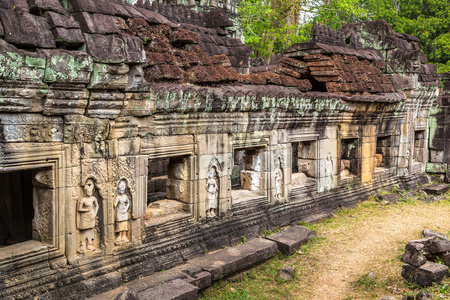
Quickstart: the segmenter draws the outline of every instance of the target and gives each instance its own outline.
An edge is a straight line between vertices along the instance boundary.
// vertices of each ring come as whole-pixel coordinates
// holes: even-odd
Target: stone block
[[[428,194],[436,195],[440,195],[448,191],[449,189],[449,185],[447,184],[436,184],[438,185],[434,185],[424,188],[424,191]]]
[[[138,299],[147,299],[170,300],[196,300],[198,296],[198,288],[182,279],[175,279],[175,280],[147,289],[143,290],[138,293]]]
[[[64,118],[64,143],[90,143],[96,141],[98,142],[106,140],[108,135],[109,129],[109,120],[101,119],[89,118],[84,116],[72,115],[66,115]]]
[[[450,251],[450,242],[449,240],[434,238],[425,244],[426,248],[426,250],[432,253],[443,253],[449,251]]]
[[[114,15],[115,11],[108,0],[68,0],[73,12],[77,12],[82,11],[93,13],[98,13],[110,15]]]
[[[92,14],[84,12],[74,13],[73,16],[80,26],[82,31],[85,33],[96,34],[112,34],[119,33],[119,29],[117,27],[114,17],[110,15],[98,14],[96,13]]]
[[[87,106],[88,102],[89,93],[87,89],[79,90],[53,89],[50,90],[45,101],[43,115],[66,115],[75,114],[80,115],[84,114],[85,110]]]
[[[93,89],[119,89],[121,90],[126,88],[128,84],[128,76],[129,66],[126,64],[103,64],[95,63],[93,68],[93,72],[89,83],[88,88]]]
[[[109,93],[100,92],[96,92],[92,91],[86,111],[87,116],[98,118],[108,118],[112,119],[117,118],[125,104],[125,95],[121,93],[117,92],[110,91]]]
[[[209,154],[221,154],[230,152],[230,144],[228,134],[207,134],[203,135],[196,135],[197,144],[198,146],[196,149],[196,154],[200,155]]]
[[[368,172],[372,173],[374,171],[375,163],[375,159],[373,156],[368,158],[364,158],[362,159],[361,168],[361,172],[364,173]]]
[[[78,51],[70,51],[60,49],[56,50],[41,50],[47,59],[47,61],[44,78],[44,82],[53,83],[89,83],[90,77],[93,67],[93,59],[84,52]]]
[[[263,172],[252,171],[246,170],[242,170],[240,173],[240,177],[241,187],[244,189],[251,191],[258,191],[263,189],[265,181],[265,177]]]
[[[282,231],[271,235],[266,238],[277,243],[278,247],[283,253],[287,255],[291,255],[295,253],[300,247],[308,242],[312,237],[317,235],[316,232],[305,227],[301,226],[295,226],[286,229]]]
[[[169,178],[167,180],[167,198],[180,201],[184,203],[190,203],[191,199],[190,200],[189,185],[189,181]]]
[[[17,10],[8,10],[0,9],[0,17],[4,32],[4,39],[8,42],[15,45],[24,47],[45,48],[55,48],[56,46],[53,35],[50,30],[50,27],[47,22],[43,17],[35,16],[29,13]]]
[[[86,51],[89,55],[93,56],[95,62],[106,63],[121,63],[125,62],[127,58],[126,51],[126,46],[124,40],[118,35],[108,35],[108,36],[97,34],[89,34],[85,33],[84,36],[86,43]]]
[[[211,274],[212,280],[216,280],[220,278],[234,273],[238,271],[243,270],[267,259],[274,256],[278,251],[277,245],[275,242],[259,238],[255,238],[243,244],[233,247],[220,250],[215,252],[209,253],[203,256],[190,260],[189,263],[200,267]]]
[[[66,15],[50,11],[48,11],[47,14],[47,19],[51,28],[58,27],[60,27],[68,29],[79,29],[80,27],[79,25],[72,16]]]
[[[52,29],[52,33],[55,39],[56,44],[59,46],[69,45],[72,46],[80,45],[85,43],[85,40],[81,30],[77,29],[68,29],[60,27],[55,27],[57,28]]]
[[[439,239],[445,240],[449,240],[449,239],[445,234],[433,231],[428,229],[424,229],[423,231],[423,235],[426,237],[435,237]]]
[[[192,275],[186,279],[184,280],[191,284],[198,287],[200,289],[202,289],[211,285],[211,275],[209,272],[203,271],[195,275]]]
[[[373,173],[369,172],[365,172],[367,173],[362,173],[361,176],[361,183],[363,183],[363,184],[372,182],[373,178]]]
[[[444,279],[449,276],[448,267],[444,265],[431,262],[426,262],[425,264],[419,267],[415,267],[409,264],[404,264],[402,268],[402,274],[401,272],[402,277],[409,281],[422,286],[429,286],[435,283],[440,283]]]
[[[28,4],[31,12],[48,11],[53,11],[62,14],[67,14],[67,12],[62,6],[59,0],[28,0]]]
[[[33,114],[2,114],[0,117],[0,140],[3,142],[61,142],[63,138],[63,119],[60,117],[50,117]]]
[[[303,173],[309,177],[315,178],[317,174],[316,173],[316,160],[308,159],[298,159],[297,162],[298,170]]]
[[[410,242],[406,245],[405,249],[405,253],[402,255],[401,260],[406,263],[412,265],[416,267],[419,267],[427,262],[427,260],[424,254],[425,250],[425,246],[423,244],[419,243]]]

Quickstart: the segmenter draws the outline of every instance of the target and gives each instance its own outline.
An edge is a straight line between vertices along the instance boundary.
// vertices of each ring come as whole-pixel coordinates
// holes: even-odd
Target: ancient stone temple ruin
[[[329,216],[336,208],[352,205],[381,189],[395,185],[412,186],[427,180],[424,175],[429,159],[429,108],[437,103],[438,80],[435,65],[429,65],[414,36],[395,33],[385,21],[350,24],[337,31],[321,26],[313,26],[311,42],[292,45],[275,64],[252,66],[250,60],[251,49],[242,43],[235,2],[193,0],[176,2],[92,0],[7,0],[0,3],[0,299],[17,299],[36,297],[46,299],[79,298],[91,296],[133,280],[177,265],[204,252],[235,244],[244,236],[249,238],[261,235],[265,230],[303,220],[310,221]],[[445,133],[434,130],[431,168],[450,162],[444,159]],[[439,111],[434,110],[434,129],[443,127]],[[448,106],[445,94],[439,101]]]

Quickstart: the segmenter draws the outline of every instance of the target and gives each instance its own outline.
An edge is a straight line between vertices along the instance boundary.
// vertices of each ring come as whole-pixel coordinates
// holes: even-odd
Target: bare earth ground
[[[312,255],[316,265],[315,271],[311,273],[308,281],[308,286],[304,286],[305,281],[299,283],[301,293],[293,293],[294,298],[301,299],[348,299],[365,299],[372,296],[353,292],[354,283],[362,276],[371,272],[382,282],[391,280],[393,285],[387,287],[387,291],[391,290],[393,295],[398,294],[401,290],[395,286],[395,280],[399,280],[399,274],[401,270],[401,264],[396,258],[403,253],[404,246],[409,240],[421,237],[420,233],[425,227],[447,233],[450,229],[450,205],[436,205],[419,202],[415,205],[405,205],[385,207],[379,206],[377,211],[370,213],[357,214],[345,216],[347,224],[333,228],[326,228],[318,234],[326,237],[327,243],[316,249]]]
[[[360,204],[356,208],[339,212],[333,217],[314,224],[309,224],[318,234],[318,238],[312,241],[292,257],[279,256],[250,270],[218,282],[201,293],[200,299],[310,299],[326,300],[331,299],[379,299],[389,294],[399,300],[405,295],[414,295],[421,290],[406,282],[401,276],[402,263],[400,257],[407,242],[411,240],[421,238],[423,229],[426,228],[450,235],[450,192],[447,192],[445,200],[428,203],[410,199],[395,205],[383,205],[375,201],[367,201]],[[433,299],[450,299],[450,278],[438,286],[426,289],[433,294]],[[280,282],[277,278],[279,269],[286,264],[295,267],[296,274],[292,282]]]

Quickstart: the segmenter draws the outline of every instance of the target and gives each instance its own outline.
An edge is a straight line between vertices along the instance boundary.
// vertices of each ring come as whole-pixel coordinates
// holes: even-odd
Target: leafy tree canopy
[[[392,25],[394,31],[414,35],[421,39],[420,45],[430,62],[438,64],[438,72],[450,72],[450,0],[326,0],[322,1],[316,0],[242,0],[239,10],[242,21],[246,43],[253,46],[255,51],[255,56],[264,56],[268,57],[272,54],[282,53],[292,43],[308,41],[310,36],[310,29],[313,22],[327,25],[335,29],[347,23],[354,22],[383,19]],[[301,16],[306,14],[310,16],[308,20],[301,22]]]

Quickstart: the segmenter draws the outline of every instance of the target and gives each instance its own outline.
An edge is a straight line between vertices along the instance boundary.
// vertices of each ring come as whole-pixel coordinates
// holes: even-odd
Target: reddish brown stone
[[[201,41],[197,34],[194,33],[194,32],[182,29],[177,29],[171,33],[170,38],[171,43],[178,46],[186,44],[197,44]]]
[[[282,85],[282,80],[280,75],[276,74],[273,72],[263,72],[265,73],[261,73],[261,75],[265,76],[267,81],[267,83],[275,84],[278,85]]]
[[[189,45],[184,48],[187,50],[187,51],[193,53],[197,56],[198,62],[199,65],[208,66],[212,65],[211,64],[210,58],[208,57],[199,45]]]
[[[52,11],[57,12],[63,14],[67,14],[67,12],[62,6],[59,0],[28,0],[29,7],[31,12],[48,11]]]
[[[144,78],[149,82],[161,80],[177,80],[182,79],[182,74],[183,76],[182,70],[178,67],[174,65],[163,64],[159,64],[159,65],[152,66],[144,69]]]
[[[59,45],[79,45],[85,43],[85,40],[82,33],[80,29],[68,29],[60,27],[59,27],[52,29],[52,33],[55,39],[56,44]]]
[[[231,65],[231,63],[228,57],[224,54],[219,54],[221,55],[217,55],[210,57],[210,60],[213,65],[220,65],[224,67],[230,67]]]
[[[239,74],[239,82],[242,83],[256,85],[264,85],[267,83],[266,76],[263,74],[258,73],[255,73],[251,74]]]
[[[238,81],[239,77],[237,72],[230,68],[226,68],[219,66],[197,66],[190,69],[188,77],[191,82],[203,84],[208,83],[216,83]]]
[[[320,54],[309,54],[311,55],[306,55],[302,58],[306,61],[314,61],[327,60],[331,60],[330,57]]]
[[[385,68],[385,64],[384,61],[373,61],[372,63],[376,68],[383,69]]]
[[[286,57],[282,57],[279,62],[280,62],[280,64],[284,66],[288,66],[300,69],[304,69],[308,66],[307,65],[305,62],[295,59]]]
[[[297,87],[300,91],[304,92],[308,91],[312,89],[312,85],[310,81],[306,79],[302,79],[304,80],[299,80],[298,83]]]
[[[317,71],[313,71],[312,70],[311,75],[316,76],[328,76],[333,77],[331,76],[336,76],[340,75],[338,71],[336,70],[321,70]]]
[[[335,67],[335,63],[332,61],[331,60],[327,61],[325,60],[321,60],[323,61],[312,61],[307,63],[307,66],[310,67]]]
[[[161,53],[151,52],[147,51],[146,54],[146,64],[151,66],[154,65],[166,63]]]

